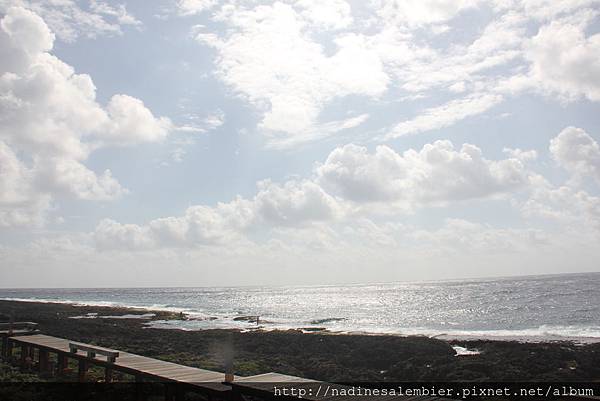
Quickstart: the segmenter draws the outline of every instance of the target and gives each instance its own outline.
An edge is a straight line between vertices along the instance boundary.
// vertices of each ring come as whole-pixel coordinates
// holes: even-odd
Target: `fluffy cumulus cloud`
[[[369,153],[366,148],[354,145],[348,145],[335,149],[317,170],[318,182],[333,193],[355,202],[397,202],[410,204],[444,202],[485,197],[519,189],[528,183],[528,170],[522,161],[516,158],[511,158],[495,161],[484,158],[480,148],[466,143],[458,150],[448,141],[437,141],[426,145],[419,151],[409,150],[401,154],[386,146],[378,146],[374,153]]]
[[[23,164],[18,158],[11,148],[7,146],[4,142],[0,141],[0,227],[14,226],[41,225],[43,221],[43,211],[49,207],[50,201],[49,195],[35,190],[34,185],[34,172]]]
[[[343,207],[336,199],[326,193],[315,183],[308,181],[289,181],[282,185],[267,181],[258,182],[258,192],[251,200],[239,197],[228,203],[219,203],[214,207],[199,205],[188,207],[183,216],[161,218],[151,221],[145,225],[123,224],[108,219],[101,222],[95,230],[95,240],[100,249],[122,248],[131,249],[150,249],[158,247],[192,247],[239,243],[245,241],[244,236],[251,231],[260,231],[264,228],[283,227],[300,227],[323,221],[331,221],[342,215]]]
[[[555,161],[562,167],[571,173],[575,179],[570,180],[565,184],[555,185],[551,183],[544,177],[538,174],[532,176],[529,196],[524,202],[520,203],[520,209],[525,217],[539,219],[556,223],[583,240],[590,239],[596,240],[600,232],[600,198],[582,187],[583,179],[587,177],[595,178],[596,183],[600,183],[600,147],[597,141],[581,128],[567,127],[550,141],[550,152]]]
[[[531,194],[527,200],[520,205],[520,210],[526,218],[533,218],[553,222],[577,237],[582,239],[596,241],[600,233],[600,198],[589,194],[584,190],[565,185],[554,186],[542,177],[537,177],[533,182]]]
[[[121,196],[125,191],[108,170],[98,173],[89,169],[84,163],[93,150],[105,145],[124,145],[144,142],[161,141],[172,127],[167,118],[155,118],[140,100],[124,95],[114,95],[105,107],[96,102],[96,89],[89,75],[75,73],[72,67],[51,54],[55,37],[42,18],[30,10],[20,7],[11,7],[0,20],[0,141],[2,145],[1,185],[10,194],[19,194],[19,204],[2,203],[3,215],[17,217],[3,219],[3,225],[39,221],[52,198],[67,196],[88,200],[108,200]]]
[[[592,176],[600,183],[600,147],[597,141],[581,128],[571,127],[567,127],[559,133],[559,135],[551,140],[550,145],[550,151],[554,159],[562,166],[579,177]]]
[[[532,38],[527,48],[527,57],[532,61],[531,76],[546,90],[552,93],[557,93],[571,99],[585,97],[593,101],[600,101],[600,60],[598,56],[600,52],[600,34],[586,35],[586,25],[576,21],[554,21],[540,29],[536,36]]]
[[[259,182],[259,191],[254,200],[258,215],[266,222],[278,225],[296,225],[300,222],[305,222],[326,220],[332,220],[342,214],[342,208],[338,201],[313,182],[305,180],[301,182],[289,181],[283,185],[278,185],[268,181]]]
[[[96,228],[96,239],[100,248],[123,247],[135,249],[176,246],[190,247],[238,242],[255,238],[266,232],[270,237],[282,232],[296,240],[318,232],[320,238],[331,243],[336,236],[321,226],[325,223],[344,226],[360,216],[402,211],[458,201],[508,194],[527,185],[530,174],[523,161],[529,158],[516,156],[496,161],[485,159],[479,148],[466,143],[457,151],[449,141],[438,141],[423,147],[420,151],[409,150],[401,154],[386,146],[380,146],[371,154],[363,147],[348,145],[333,150],[325,161],[315,169],[312,179],[296,179],[280,184],[267,180],[258,183],[256,195],[248,199],[239,197],[228,203],[221,203],[213,207],[199,205],[188,208],[183,216],[156,219],[144,225],[121,224],[110,220],[105,221]],[[513,152],[520,156],[528,152]],[[315,243],[313,238],[305,243]],[[122,236],[132,237],[126,240]]]

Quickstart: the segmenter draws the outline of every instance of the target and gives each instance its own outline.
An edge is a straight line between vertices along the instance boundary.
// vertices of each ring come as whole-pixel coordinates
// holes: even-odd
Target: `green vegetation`
[[[44,381],[44,379],[39,377],[36,373],[23,373],[16,367],[7,364],[3,362],[0,362],[0,382],[4,383],[11,382],[35,382]]]

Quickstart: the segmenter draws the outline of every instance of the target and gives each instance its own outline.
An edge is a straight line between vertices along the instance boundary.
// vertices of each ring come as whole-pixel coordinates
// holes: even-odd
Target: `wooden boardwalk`
[[[227,381],[224,373],[190,367],[116,350],[99,347],[87,344],[75,343],[65,339],[39,334],[8,337],[8,349],[5,357],[11,359],[13,347],[19,347],[22,366],[31,365],[34,358],[34,349],[38,350],[38,365],[40,372],[50,372],[49,353],[56,353],[57,367],[56,371],[58,375],[67,368],[69,358],[77,360],[79,381],[85,381],[87,369],[91,364],[103,367],[105,371],[105,382],[111,382],[113,370],[135,376],[137,382],[165,382],[165,400],[175,399],[182,400],[184,391],[192,391],[204,394],[208,399],[231,400],[237,401],[244,400],[247,395],[266,400],[291,400],[295,399],[348,401],[365,400],[392,401],[396,400],[425,401],[443,400],[435,397],[377,396],[361,396],[343,395],[350,387],[281,374],[273,372],[248,377],[230,376]],[[109,358],[115,358],[113,363]]]
[[[36,348],[40,350],[39,358],[41,371],[45,370],[48,358],[47,353],[57,353],[59,366],[62,358],[62,368],[66,366],[63,358],[71,358],[79,360],[79,371],[80,379],[84,379],[89,363],[107,368],[107,376],[112,374],[112,371],[118,371],[135,376],[137,381],[156,381],[177,383],[192,386],[200,392],[219,393],[230,391],[231,387],[224,384],[225,374],[223,373],[186,366],[116,350],[120,354],[114,363],[109,362],[102,356],[89,357],[87,353],[80,351],[76,353],[70,352],[69,340],[40,334],[25,336],[9,337],[13,346],[21,347],[21,355],[30,355],[30,349]]]

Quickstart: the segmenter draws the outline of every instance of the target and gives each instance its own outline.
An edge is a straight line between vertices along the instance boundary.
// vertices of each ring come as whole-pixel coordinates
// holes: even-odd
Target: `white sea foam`
[[[111,315],[99,315],[96,313],[90,313],[80,316],[73,316],[69,318],[74,319],[141,319],[143,320],[152,318],[157,315],[153,313],[137,314]]]
[[[479,355],[480,353],[478,350],[474,349],[469,349],[464,347],[458,346],[453,346],[451,347],[455,350],[456,354],[455,356],[468,356]]]
[[[297,329],[306,332],[319,332],[321,328],[330,333],[345,334],[358,334],[416,336],[423,336],[450,340],[455,339],[475,340],[479,339],[530,342],[553,341],[572,341],[584,343],[600,342],[600,327],[592,326],[588,327],[572,326],[541,326],[536,328],[507,330],[442,330],[430,328],[354,328],[338,329],[330,328],[325,325],[312,326],[298,322],[261,323],[259,329],[265,331]],[[215,320],[187,321],[172,320],[168,321],[153,321],[148,323],[148,327],[171,329],[200,330],[215,329],[257,329],[254,323],[229,319],[216,319]]]

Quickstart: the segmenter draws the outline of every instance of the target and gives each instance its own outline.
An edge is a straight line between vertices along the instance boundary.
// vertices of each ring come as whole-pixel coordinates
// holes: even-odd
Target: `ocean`
[[[525,341],[575,339],[586,341],[600,341],[600,273],[587,273],[520,277],[349,285],[183,288],[29,289],[0,289],[2,299],[112,306],[123,306],[184,312],[188,320],[154,321],[147,323],[153,327],[172,329],[197,330],[219,328],[256,329],[257,323],[245,317],[260,316],[258,326],[265,330],[280,329],[325,330],[342,333],[367,333],[469,338],[495,338],[516,339]]]

